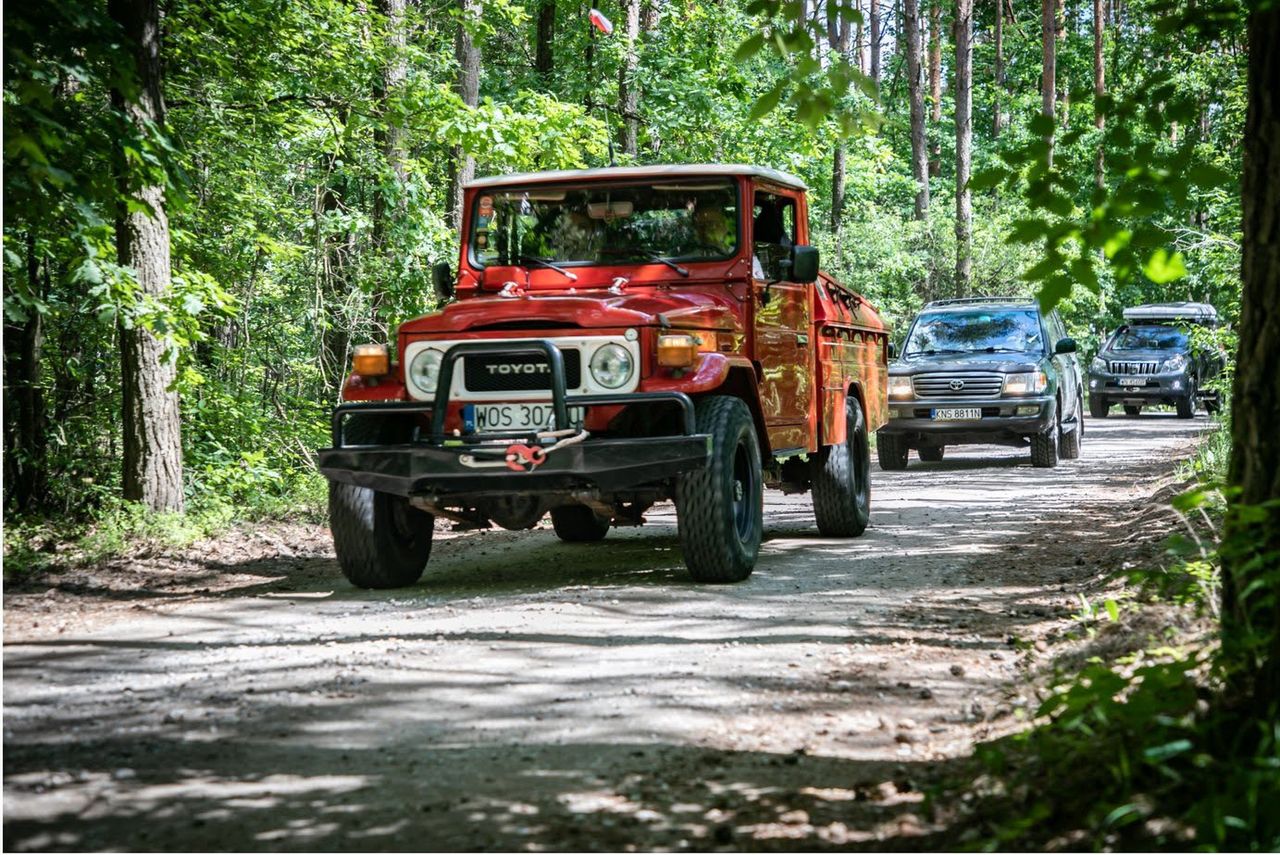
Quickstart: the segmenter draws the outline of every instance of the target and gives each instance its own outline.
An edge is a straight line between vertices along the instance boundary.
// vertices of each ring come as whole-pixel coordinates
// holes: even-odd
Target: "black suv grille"
[[[464,357],[463,365],[466,388],[474,392],[510,392],[547,390],[551,388],[550,370],[545,357],[532,355],[482,355]],[[575,349],[563,349],[566,388],[571,391],[581,386],[580,350]]]
[[[1004,375],[998,373],[976,372],[950,372],[917,375],[913,377],[913,388],[918,397],[929,399],[992,397],[999,396],[1003,388]]]
[[[1157,362],[1137,361],[1122,361],[1114,360],[1109,362],[1110,373],[1118,375],[1153,375],[1157,373],[1159,366]]]

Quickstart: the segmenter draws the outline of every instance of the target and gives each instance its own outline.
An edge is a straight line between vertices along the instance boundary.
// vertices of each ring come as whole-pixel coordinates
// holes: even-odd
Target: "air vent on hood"
[[[468,328],[474,330],[509,330],[574,329],[580,328],[578,324],[568,323],[561,321],[539,320],[520,320],[516,321],[509,321],[475,324]]]

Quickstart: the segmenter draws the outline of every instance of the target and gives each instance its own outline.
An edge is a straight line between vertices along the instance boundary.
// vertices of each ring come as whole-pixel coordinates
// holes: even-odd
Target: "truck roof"
[[[468,183],[466,187],[485,187],[564,182],[585,180],[636,179],[701,176],[739,176],[746,175],[767,180],[793,189],[808,190],[803,181],[792,175],[768,168],[739,164],[700,164],[670,165],[632,166],[534,172],[489,176],[476,179]]]

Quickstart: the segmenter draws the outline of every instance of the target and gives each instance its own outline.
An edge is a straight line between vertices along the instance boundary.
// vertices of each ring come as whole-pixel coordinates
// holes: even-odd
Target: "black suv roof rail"
[[[924,306],[925,309],[940,307],[964,305],[969,304],[1020,304],[1032,302],[1032,298],[1020,297],[967,297],[963,298],[953,298],[931,301]]]

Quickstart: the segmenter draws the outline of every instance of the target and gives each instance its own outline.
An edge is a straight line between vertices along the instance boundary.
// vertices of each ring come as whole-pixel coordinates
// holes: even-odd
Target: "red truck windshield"
[[[736,253],[740,234],[738,194],[733,182],[712,179],[632,186],[598,185],[486,190],[478,195],[473,206],[470,251],[473,263],[479,266],[521,264],[531,259],[558,264],[607,264],[658,258],[687,261],[728,259]]]

